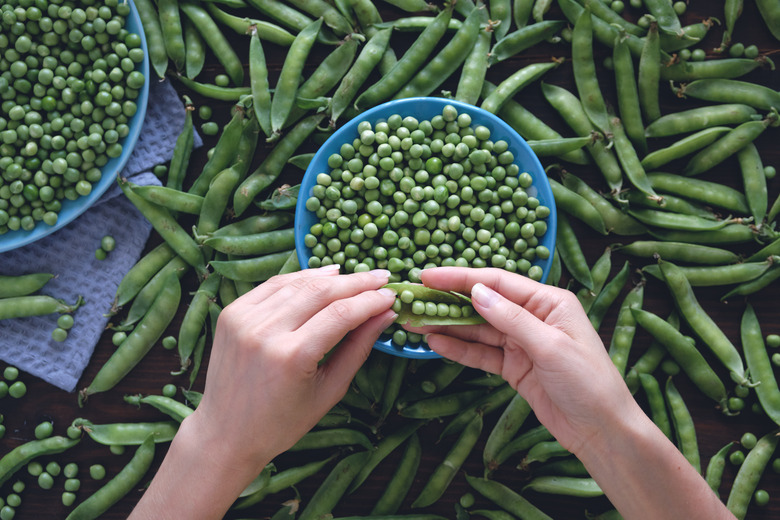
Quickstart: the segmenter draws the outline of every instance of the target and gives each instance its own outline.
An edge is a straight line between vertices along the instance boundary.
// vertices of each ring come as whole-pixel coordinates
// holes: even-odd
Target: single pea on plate
[[[381,268],[391,271],[391,282],[404,281],[418,282],[421,269],[439,265],[458,265],[474,267],[499,267],[544,282],[550,271],[556,236],[556,207],[543,167],[526,142],[503,120],[477,107],[452,100],[426,97],[394,100],[372,108],[340,127],[317,151],[302,180],[295,217],[295,242],[300,265],[305,268],[337,263],[345,273]],[[376,349],[395,355],[413,358],[439,358],[419,337],[394,324],[375,344]]]
[[[20,112],[22,105],[16,103],[17,97],[7,98],[19,85],[0,79],[0,92],[5,100],[0,118],[0,168],[0,253],[27,245],[64,227],[93,205],[115,181],[129,159],[140,133],[147,107],[150,76],[148,50],[139,15],[132,1],[119,3],[113,9],[118,14],[105,23],[106,29],[99,34],[84,36],[80,48],[68,55],[67,77],[51,73],[45,58],[41,58],[37,84],[28,83],[33,92],[53,86],[59,97],[45,96],[39,100],[41,106],[32,106],[12,128],[8,122],[14,118],[4,110]],[[36,37],[25,32],[15,47],[32,54]],[[70,24],[86,23],[87,16],[82,8],[67,9]],[[17,63],[21,69],[27,67],[24,53]],[[103,53],[108,44],[112,50]],[[99,89],[98,84],[111,87]],[[115,38],[106,43],[103,38]],[[124,27],[119,21],[124,16]]]

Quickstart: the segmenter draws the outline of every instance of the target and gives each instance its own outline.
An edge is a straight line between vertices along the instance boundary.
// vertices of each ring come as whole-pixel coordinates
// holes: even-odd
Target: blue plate
[[[126,29],[141,36],[142,48],[144,52],[144,59],[136,68],[147,78],[136,100],[137,112],[129,121],[129,134],[121,141],[123,150],[120,156],[109,160],[102,170],[102,176],[99,182],[93,185],[92,192],[73,201],[66,199],[62,200],[62,208],[58,215],[57,223],[53,226],[49,226],[42,222],[38,222],[35,228],[29,231],[20,230],[7,232],[0,236],[0,253],[22,247],[48,235],[67,225],[94,204],[116,180],[117,175],[121,172],[132,153],[142,127],[147,107],[150,80],[148,50],[141,22],[134,3],[130,0],[130,13],[126,20]]]
[[[452,105],[461,113],[468,113],[472,119],[472,126],[483,125],[491,131],[491,140],[506,140],[521,172],[528,172],[533,178],[533,185],[526,191],[552,210],[547,220],[548,228],[539,243],[554,252],[557,224],[554,198],[543,167],[524,139],[500,118],[475,106],[443,98],[421,97],[391,101],[370,109],[342,126],[319,148],[307,169],[302,181],[295,216],[295,242],[300,265],[306,269],[312,251],[304,245],[304,237],[318,220],[316,216],[305,208],[305,200],[311,196],[318,173],[330,173],[327,161],[331,154],[338,153],[343,143],[350,143],[359,136],[357,126],[362,121],[368,121],[374,124],[394,114],[415,116],[418,120],[429,119],[441,113],[445,105]],[[440,356],[423,344],[408,344],[401,347],[392,343],[389,337],[383,337],[374,344],[376,349],[398,356],[413,358],[436,358]],[[541,281],[546,280],[552,264],[552,254],[548,259],[533,262],[544,270]]]

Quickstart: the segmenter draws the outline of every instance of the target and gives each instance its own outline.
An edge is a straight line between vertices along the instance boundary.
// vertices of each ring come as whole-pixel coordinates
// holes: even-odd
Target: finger
[[[349,333],[330,356],[320,369],[321,376],[326,383],[323,387],[334,393],[330,397],[335,401],[339,400],[344,394],[350,382],[369,355],[374,344],[385,329],[392,324],[397,316],[392,310],[388,310],[378,315],[372,317]]]
[[[282,287],[263,301],[263,313],[267,318],[286,330],[295,330],[305,323],[320,311],[334,302],[348,298],[367,291],[375,291],[388,282],[389,271],[383,270],[375,270],[368,272],[356,273],[334,277],[328,276],[311,277],[298,279]]]
[[[333,301],[300,326],[295,332],[306,337],[317,338],[316,344],[322,351],[317,360],[321,358],[331,347],[339,342],[349,331],[353,330],[371,318],[389,310],[395,300],[395,293],[389,289],[382,288],[377,290],[369,290],[353,296]]]
[[[504,361],[504,350],[500,347],[495,347],[476,342],[465,341],[462,339],[441,334],[431,334],[427,336],[428,346],[433,350],[445,358],[464,365],[496,374],[501,374]]]
[[[259,303],[275,292],[299,279],[303,279],[311,277],[334,276],[338,275],[339,271],[339,266],[334,264],[314,269],[306,269],[292,273],[274,276],[245,294],[239,298],[242,302],[250,304],[255,304]]]
[[[448,326],[444,325],[413,327],[409,325],[403,325],[404,329],[408,331],[420,334],[429,334],[433,333],[458,338],[465,341],[482,343],[488,345],[494,345],[496,346],[504,344],[505,339],[503,334],[488,323],[489,324],[465,325]]]

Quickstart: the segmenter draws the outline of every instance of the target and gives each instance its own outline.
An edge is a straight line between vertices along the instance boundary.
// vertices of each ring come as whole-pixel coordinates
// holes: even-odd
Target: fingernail
[[[392,296],[394,299],[395,297],[395,292],[390,289],[386,288],[381,288],[377,291],[381,294],[387,296]]]
[[[381,279],[385,279],[389,278],[390,273],[388,270],[384,269],[375,269],[370,271],[369,270],[369,274]]]
[[[498,294],[491,289],[480,283],[476,283],[472,288],[471,295],[473,301],[474,301],[483,307],[488,308],[494,305],[498,300]]]
[[[383,328],[387,328],[388,327],[392,324],[394,323],[398,316],[398,314],[394,312],[390,311],[390,315],[384,316],[383,327]]]
[[[337,271],[341,268],[339,264],[330,264],[328,265],[322,266],[317,269],[321,271],[329,273],[329,272],[333,271]]]

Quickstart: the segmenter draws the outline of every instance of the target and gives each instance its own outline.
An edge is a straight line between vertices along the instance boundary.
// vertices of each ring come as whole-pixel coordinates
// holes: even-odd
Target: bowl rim
[[[140,69],[145,78],[144,84],[136,100],[137,108],[136,114],[132,115],[129,134],[122,140],[123,151],[119,157],[112,158],[101,168],[102,172],[101,178],[88,195],[82,196],[75,200],[63,199],[57,222],[52,226],[47,225],[41,221],[37,222],[34,228],[28,231],[20,229],[0,235],[0,253],[7,252],[30,244],[53,233],[69,224],[95,204],[115,181],[128,161],[134,149],[143,126],[148,103],[150,76],[150,67],[148,49],[140,17],[133,0],[129,0],[130,13],[126,18],[126,26],[132,23],[133,31],[141,37],[141,47],[144,53],[144,58],[140,65]]]
[[[543,204],[550,208],[550,216],[546,218],[547,223],[546,242],[550,244],[550,257],[541,263],[543,267],[542,284],[546,280],[552,264],[557,226],[556,208],[552,191],[543,166],[524,138],[506,122],[499,117],[477,106],[451,99],[436,97],[415,97],[388,101],[365,111],[343,124],[319,147],[306,170],[301,182],[301,191],[296,205],[294,226],[296,253],[302,270],[308,268],[309,249],[303,243],[303,238],[308,231],[308,225],[303,221],[312,214],[305,207],[305,202],[313,185],[312,178],[323,171],[322,164],[326,165],[325,170],[329,171],[326,158],[333,152],[334,148],[346,142],[345,136],[357,137],[357,125],[362,121],[369,121],[374,124],[385,119],[391,113],[398,113],[403,116],[416,115],[407,108],[422,103],[433,105],[439,110],[448,104],[454,106],[459,114],[465,112],[472,116],[472,125],[483,124],[484,119],[491,123],[491,135],[496,134],[496,127],[501,130],[498,134],[511,136],[510,147],[515,153],[515,161],[522,163],[521,172],[528,171],[534,176],[534,186],[538,194],[542,194]],[[390,340],[379,337],[373,348],[396,356],[421,359],[438,358],[442,356],[427,347],[410,348],[408,343],[402,348],[394,347]],[[522,160],[518,159],[516,147],[522,150]],[[543,182],[537,184],[537,179],[540,175],[544,178]],[[475,114],[481,119],[475,121]],[[422,119],[433,117],[425,115]]]

